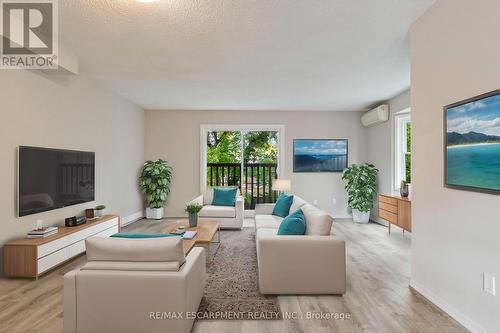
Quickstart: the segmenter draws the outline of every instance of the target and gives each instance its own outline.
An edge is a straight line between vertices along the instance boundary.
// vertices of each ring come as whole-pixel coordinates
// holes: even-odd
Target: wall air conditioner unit
[[[366,112],[361,118],[361,122],[363,126],[368,127],[384,122],[389,120],[389,104],[383,104],[371,110]]]

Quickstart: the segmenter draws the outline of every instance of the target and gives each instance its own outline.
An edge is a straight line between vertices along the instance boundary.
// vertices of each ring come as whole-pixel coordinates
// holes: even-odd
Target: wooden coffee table
[[[187,255],[194,246],[203,246],[207,251],[207,257],[209,256],[211,244],[217,244],[216,252],[220,245],[220,223],[215,221],[207,220],[198,220],[198,223],[196,227],[189,227],[189,221],[186,219],[182,219],[168,226],[161,231],[164,233],[171,233],[175,231],[179,226],[185,226],[187,230],[192,231],[196,230],[197,232],[194,238],[190,239],[183,239],[183,243],[184,253]],[[216,233],[217,235],[216,240],[214,240]]]

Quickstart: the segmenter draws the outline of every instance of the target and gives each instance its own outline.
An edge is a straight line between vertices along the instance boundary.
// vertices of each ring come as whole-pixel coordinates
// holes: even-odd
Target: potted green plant
[[[370,211],[373,206],[373,201],[377,191],[377,179],[378,169],[373,164],[365,163],[366,164],[358,165],[354,164],[343,171],[342,179],[347,181],[345,188],[347,190],[348,198],[348,206],[352,209],[354,221],[360,223],[366,223],[369,221]]]
[[[195,227],[197,226],[198,218],[198,213],[202,210],[203,206],[197,203],[188,203],[186,206],[185,210],[188,214],[189,222],[190,227]]]
[[[106,207],[105,205],[97,205],[95,208],[96,215],[97,217],[101,217],[105,215],[104,214]]]
[[[170,189],[173,173],[172,167],[165,161],[159,158],[157,161],[151,161],[149,160],[145,162],[140,174],[139,181],[139,186],[145,194],[146,206],[146,217],[149,219],[162,219],[164,215],[164,205],[170,192]]]

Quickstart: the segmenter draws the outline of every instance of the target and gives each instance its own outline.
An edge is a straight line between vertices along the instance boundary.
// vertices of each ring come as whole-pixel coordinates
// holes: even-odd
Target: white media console
[[[35,239],[21,239],[7,243],[4,247],[4,274],[8,277],[33,277],[37,278],[42,274],[78,255],[85,252],[85,239],[91,237],[108,237],[115,233],[119,232],[120,224],[120,217],[116,215],[107,215],[99,219],[76,227],[60,227],[58,233],[47,238]]]

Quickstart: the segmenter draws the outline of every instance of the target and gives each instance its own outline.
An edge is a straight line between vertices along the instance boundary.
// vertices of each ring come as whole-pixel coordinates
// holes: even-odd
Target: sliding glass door
[[[243,176],[244,182],[242,185],[242,192],[245,198],[245,206],[249,209],[254,209],[256,203],[272,203],[276,201],[276,193],[272,189],[272,180],[278,178],[277,172],[278,162],[278,132],[274,131],[252,131],[243,133]]]
[[[276,201],[277,195],[272,189],[272,181],[278,177],[279,149],[279,131],[265,130],[242,130],[236,131],[211,129],[204,132],[206,139],[204,150],[205,154],[204,159],[206,163],[202,171],[205,175],[205,186],[238,186],[245,200],[245,209],[254,209],[256,203],[271,203]]]
[[[206,185],[211,187],[216,186],[236,186],[240,187],[241,180],[242,144],[241,132],[235,131],[211,131],[207,133],[206,166],[207,181]]]

